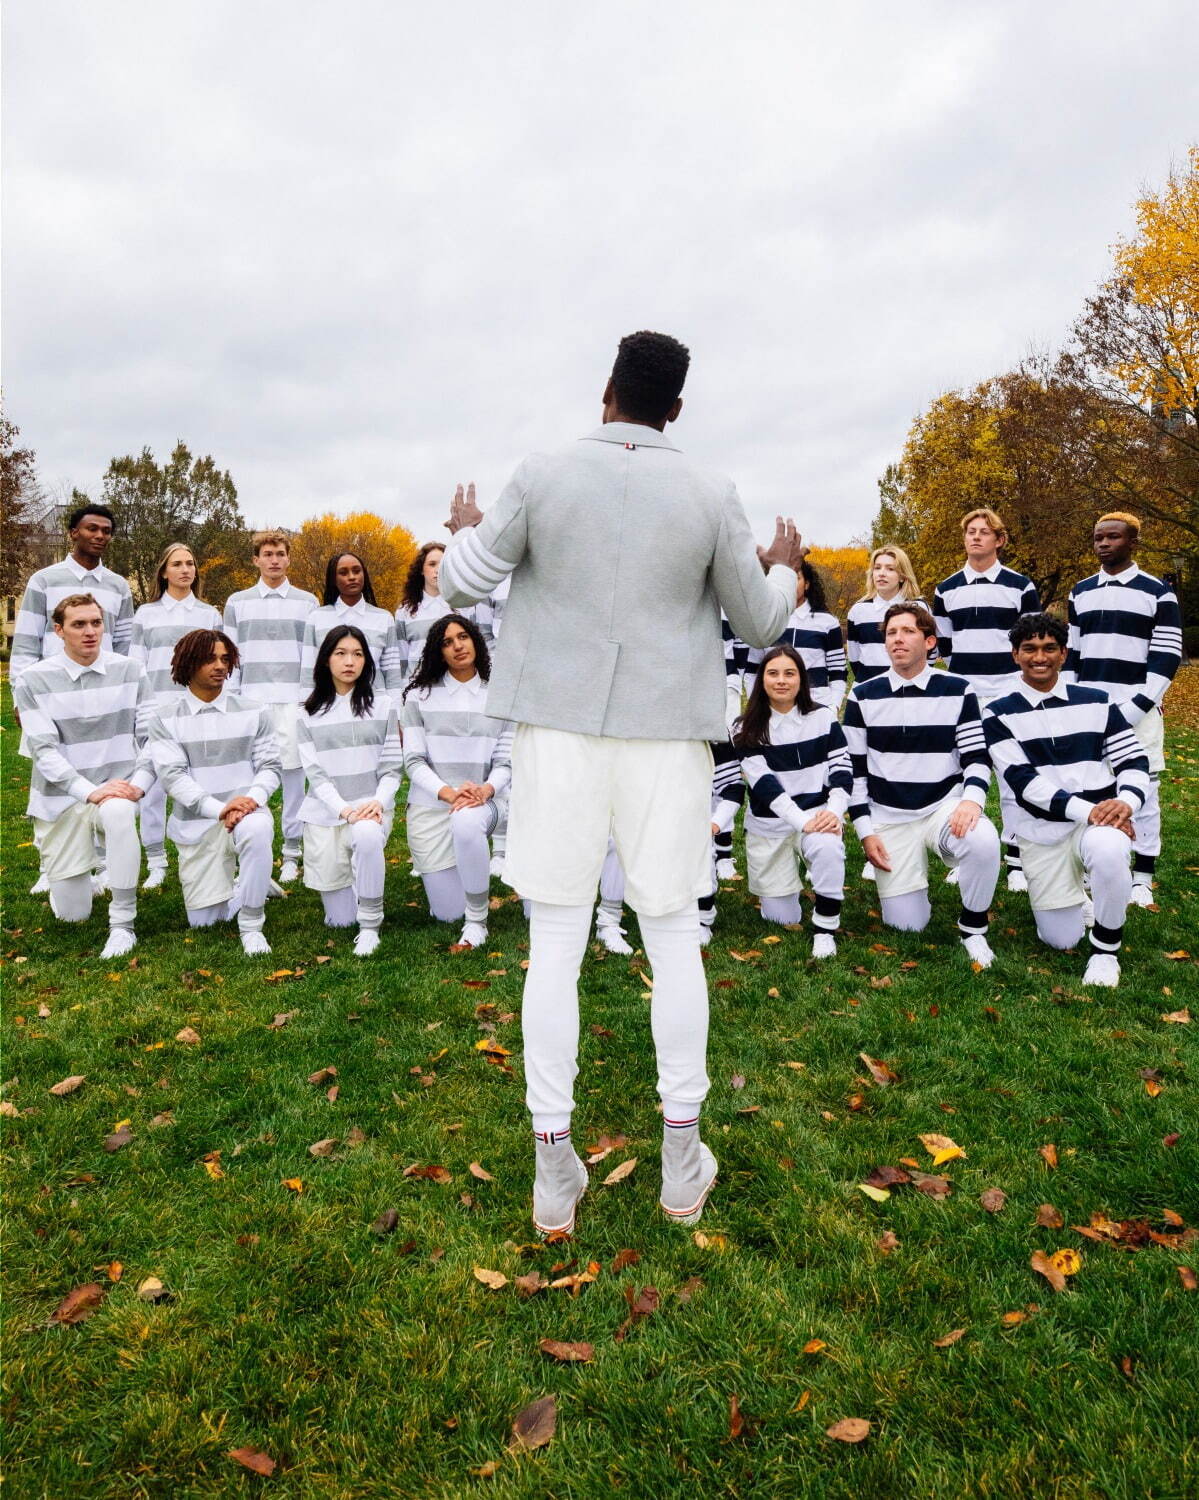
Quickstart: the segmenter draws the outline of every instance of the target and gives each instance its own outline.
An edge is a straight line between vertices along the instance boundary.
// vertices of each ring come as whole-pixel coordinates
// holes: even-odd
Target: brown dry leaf
[[[583,1272],[567,1274],[550,1281],[550,1288],[569,1290],[573,1298],[577,1297],[582,1287],[595,1282],[602,1268],[598,1262],[593,1261],[588,1263],[587,1271]],[[546,1243],[551,1242],[547,1239]]]
[[[882,976],[872,976],[869,982],[872,989],[880,990],[889,988],[893,986],[893,981],[892,976],[888,975]]]
[[[1050,1168],[1056,1168],[1058,1165],[1058,1155],[1056,1145],[1052,1143],[1048,1143],[1038,1147],[1038,1152],[1042,1157]]]
[[[728,1436],[730,1440],[734,1440],[742,1436],[745,1430],[745,1420],[741,1412],[738,1397],[732,1393],[729,1398],[729,1417]]]
[[[554,1436],[556,1425],[556,1398],[552,1394],[532,1403],[518,1414],[514,1420],[510,1448],[512,1452],[532,1451],[549,1443]]]
[[[103,1141],[105,1151],[111,1153],[118,1151],[131,1142],[134,1138],[132,1131],[127,1125],[123,1126],[105,1137]]]
[[[571,1343],[546,1338],[539,1341],[538,1348],[546,1356],[563,1363],[590,1363],[594,1356],[594,1346],[586,1342]]]
[[[469,1165],[468,1170],[472,1176],[481,1181],[491,1182],[495,1180],[492,1174],[485,1170],[479,1161],[472,1161]]]
[[[473,1477],[484,1478],[491,1478],[499,1471],[499,1463],[494,1460],[489,1460],[477,1468],[473,1468],[469,1471]],[[494,908],[505,904],[498,898],[494,898],[490,904]]]
[[[1194,1269],[1188,1266],[1177,1266],[1177,1271],[1185,1291],[1199,1291],[1199,1280]]]
[[[397,1210],[392,1207],[383,1211],[371,1225],[372,1232],[381,1236],[393,1233],[398,1224],[399,1215]]]
[[[475,1043],[475,1050],[492,1055],[505,1058],[511,1055],[510,1050],[505,1048],[492,1038],[484,1037]]]
[[[1167,1208],[1162,1210],[1162,1219],[1168,1224],[1180,1228],[1184,1227],[1185,1222],[1183,1218],[1173,1210]]]
[[[1033,1253],[1029,1262],[1032,1269],[1044,1277],[1057,1293],[1066,1289],[1066,1278],[1062,1273],[1053,1263],[1052,1259],[1042,1251],[1038,1250]]]
[[[339,1086],[335,1084],[330,1087],[326,1092],[326,1098],[328,1102],[332,1103],[336,1102],[340,1092]]]
[[[866,1066],[877,1084],[883,1088],[900,1081],[899,1075],[885,1062],[873,1058],[864,1052],[860,1052],[859,1057]]]
[[[338,1138],[326,1138],[311,1144],[308,1148],[309,1154],[315,1157],[329,1157],[338,1143]]]
[[[614,1169],[604,1178],[602,1186],[614,1185],[628,1178],[636,1167],[638,1158],[629,1158]]]
[[[365,1132],[359,1127],[354,1126],[347,1132],[347,1136],[344,1139],[344,1144],[350,1148],[355,1148],[365,1142],[366,1138]],[[445,1179],[439,1178],[436,1180],[450,1180],[448,1176]]]
[[[1001,1323],[1005,1326],[1015,1326],[1021,1324],[1026,1320],[1028,1315],[1025,1311],[1019,1310],[1014,1310],[1003,1313]]]
[[[1007,1201],[1007,1196],[1001,1188],[989,1188],[980,1195],[980,1203],[987,1212],[993,1214],[1002,1211]]]
[[[613,1259],[611,1270],[613,1274],[617,1274],[629,1267],[637,1265],[641,1258],[640,1252],[633,1249],[621,1249]]]
[[[948,1197],[953,1189],[949,1180],[943,1176],[923,1172],[913,1168],[911,1172],[912,1181],[920,1192],[934,1199],[943,1199]]]
[[[965,1156],[966,1154],[952,1139],[944,1135],[929,1132],[920,1134],[919,1138],[927,1151],[933,1156],[935,1165],[938,1157],[947,1160],[954,1156]],[[952,1155],[942,1155],[948,1152]]]
[[[139,1299],[148,1303],[153,1304],[173,1301],[174,1297],[158,1277],[149,1276],[139,1283],[136,1290],[136,1294]]]
[[[201,1040],[200,1034],[193,1028],[189,1026],[185,1026],[178,1031],[175,1036],[175,1040],[186,1045],[196,1045],[200,1044]]]
[[[476,1266],[473,1270],[473,1274],[478,1281],[492,1290],[497,1290],[501,1289],[509,1284],[509,1278],[501,1272]]]
[[[289,1023],[289,1021],[299,1014],[298,1010],[294,1010],[282,1013],[276,1013],[271,1023],[268,1023],[268,1029],[280,1029]]]
[[[281,1179],[281,1184],[287,1189],[298,1194],[303,1193],[303,1184],[302,1179],[298,1178]]]
[[[908,1171],[887,1165],[878,1165],[873,1168],[865,1180],[866,1184],[878,1188],[887,1188],[908,1184],[913,1180]]]
[[[336,1066],[328,1066],[319,1069],[308,1076],[308,1083],[320,1086],[327,1083],[337,1076],[338,1071]]]
[[[1167,1148],[1171,1148],[1177,1144],[1181,1137],[1180,1132],[1170,1132],[1162,1138],[1162,1145]]]
[[[1067,1248],[1056,1251],[1050,1258],[1052,1265],[1062,1275],[1068,1277],[1077,1273],[1082,1264],[1081,1258],[1076,1251]]]
[[[105,1297],[106,1290],[101,1283],[93,1282],[76,1287],[66,1295],[50,1317],[49,1322],[67,1325],[74,1325],[83,1321],[99,1308]]]
[[[693,1296],[703,1285],[702,1277],[692,1276],[676,1290],[675,1296],[680,1303],[685,1304],[689,1303]]]
[[[172,1108],[152,1116],[150,1123],[150,1128],[160,1128],[173,1125],[175,1122]]]
[[[1165,957],[1170,960],[1178,961],[1187,960],[1190,956],[1189,951],[1180,949],[1165,954]]]
[[[521,1298],[528,1298],[535,1295],[549,1286],[549,1281],[539,1272],[535,1270],[527,1274],[514,1278],[512,1283]]]
[[[9,1117],[19,1117],[20,1113],[19,1109],[10,1101],[4,1100],[0,1102],[0,1116]]]
[[[700,1230],[695,1230],[692,1235],[693,1241],[699,1249],[711,1249],[722,1252],[728,1245],[727,1235],[719,1233],[710,1233]]]
[[[856,1444],[864,1440],[868,1435],[871,1429],[871,1424],[864,1419],[856,1418],[846,1418],[840,1420],[826,1429],[826,1435],[838,1441],[850,1444]]]
[[[52,1095],[63,1097],[72,1093],[78,1089],[86,1079],[86,1075],[71,1075],[52,1086],[49,1091]]]
[[[413,1164],[403,1170],[404,1178],[412,1178],[433,1181],[443,1185],[452,1181],[452,1175],[444,1166]]]
[[[114,1283],[120,1281],[123,1274],[123,1264],[119,1261],[114,1260],[107,1265],[105,1269],[109,1280]]]
[[[814,1338],[807,1341],[802,1349],[802,1353],[807,1354],[814,1354],[819,1352],[827,1347],[826,1341]]]
[[[932,1341],[933,1347],[938,1348],[942,1348],[949,1347],[957,1343],[965,1334],[967,1330],[964,1328],[957,1328],[945,1335]]]
[[[1063,1226],[1064,1220],[1062,1214],[1053,1205],[1045,1203],[1039,1206],[1035,1221],[1038,1226],[1058,1229]]]
[[[277,1466],[275,1461],[262,1451],[246,1447],[240,1447],[229,1451],[227,1456],[252,1472],[268,1477],[273,1475]]]
[[[657,1288],[647,1285],[636,1293],[632,1284],[624,1286],[625,1299],[630,1309],[629,1315],[617,1330],[614,1336],[616,1341],[622,1341],[638,1322],[653,1314],[657,1310],[661,1296]]]
[[[1154,1098],[1161,1094],[1163,1090],[1163,1085],[1155,1079],[1145,1079],[1144,1084],[1145,1090],[1149,1097]]]
[[[901,1242],[892,1230],[886,1230],[876,1243],[877,1247],[883,1255],[889,1255],[894,1249],[898,1248]]]
[[[1188,1007],[1168,1013],[1162,1014],[1160,1018],[1163,1022],[1175,1024],[1190,1024],[1192,1019]]]

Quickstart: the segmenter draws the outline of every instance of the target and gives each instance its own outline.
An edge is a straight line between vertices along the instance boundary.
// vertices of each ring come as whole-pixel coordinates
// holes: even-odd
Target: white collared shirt
[[[194,715],[213,708],[222,713],[227,713],[229,706],[229,694],[228,685],[224,684],[216,698],[209,700],[204,700],[199,697],[189,687],[184,694],[183,702],[188,712]]]
[[[1103,586],[1111,584],[1129,584],[1141,571],[1138,564],[1134,561],[1118,574],[1109,574],[1101,568],[1097,575],[1098,585]]]
[[[278,586],[273,588],[267,585],[264,580],[260,578],[256,586],[259,595],[264,598],[271,597],[277,597],[286,598],[291,588],[290,581],[286,577]]]
[[[984,581],[993,582],[997,579],[1002,569],[1003,565],[998,558],[985,570],[977,569],[968,558],[964,570],[970,583]]]
[[[888,669],[887,674],[888,680],[893,691],[897,691],[907,686],[914,686],[922,690],[926,689],[933,670],[927,663],[923,670],[913,678],[904,678],[897,673],[893,666]]]

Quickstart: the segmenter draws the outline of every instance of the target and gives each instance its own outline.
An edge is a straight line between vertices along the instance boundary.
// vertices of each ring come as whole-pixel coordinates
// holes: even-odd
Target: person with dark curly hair
[[[456,608],[495,596],[505,577],[512,577],[486,710],[492,717],[516,724],[505,879],[531,904],[531,949],[522,1010],[528,1104],[535,1138],[534,1225],[540,1233],[572,1230],[588,1173],[570,1143],[579,1031],[578,981],[600,874],[612,836],[653,976],[652,1026],[665,1124],[660,1202],[670,1220],[697,1222],[716,1176],[716,1160],[699,1135],[699,1115],[706,1094],[707,990],[701,958],[698,899],[711,893],[711,742],[726,738],[721,609],[737,636],[756,647],[772,643],[792,610],[803,549],[792,522],[778,521],[764,576],[740,500],[730,480],[689,461],[664,434],[680,413],[690,351],[669,335],[641,330],[622,339],[602,397],[602,426],[558,452],[533,455],[521,463],[494,508],[484,517],[471,490],[455,493],[448,525],[453,535],[440,565],[440,592]]]
[[[172,658],[172,677],[182,691],[151,718],[148,747],[155,771],[174,803],[166,832],[177,848],[179,874],[189,926],[202,927],[236,917],[244,953],[253,956],[271,953],[264,932],[265,905],[270,892],[274,823],[267,803],[283,779],[280,753],[274,730],[270,704],[231,692],[227,683],[240,664],[238,647],[224,630],[197,629],[179,639]]]
[[[414,871],[422,877],[432,914],[439,921],[465,920],[459,944],[479,948],[488,938],[490,839],[504,815],[510,776],[511,727],[487,713],[486,700],[490,669],[489,649],[476,622],[453,612],[431,623],[418,668],[405,690],[401,720],[405,769],[409,778],[407,830]]]
[[[446,544],[432,541],[423,544],[412,561],[406,576],[402,597],[394,617],[402,683],[399,692],[410,682],[421,662],[425,642],[433,623],[452,612],[451,607],[440,594],[439,571]],[[457,612],[477,625],[486,642],[491,638],[491,610],[473,606]]]

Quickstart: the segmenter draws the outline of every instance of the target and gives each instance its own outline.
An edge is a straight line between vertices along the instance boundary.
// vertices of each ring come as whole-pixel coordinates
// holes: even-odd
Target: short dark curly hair
[[[1042,637],[1049,637],[1060,647],[1064,649],[1068,641],[1068,631],[1066,625],[1059,619],[1046,612],[1025,614],[1019,617],[1014,627],[1009,631],[1009,640],[1014,651],[1027,641]]]
[[[218,643],[223,644],[228,652],[228,667],[231,674],[238,666],[240,659],[236,643],[222,630],[198,629],[185,634],[177,641],[173,653],[171,667],[171,678],[177,684],[184,687],[189,686],[198,669],[213,659]]]
[[[690,360],[689,349],[672,336],[648,331],[640,331],[621,338],[611,376],[613,392],[622,415],[653,425],[664,421],[677,400],[685,382]]]

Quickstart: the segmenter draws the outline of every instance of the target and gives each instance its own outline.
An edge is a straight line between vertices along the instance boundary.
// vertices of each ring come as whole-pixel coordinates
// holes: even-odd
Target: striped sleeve
[[[1181,662],[1181,617],[1177,598],[1173,591],[1165,589],[1158,599],[1148,651],[1144,689],[1131,699],[1145,714],[1159,706],[1174,677]]]
[[[834,719],[829,729],[828,740],[829,751],[827,765],[828,806],[839,818],[844,818],[853,793],[853,770],[845,734],[842,725]]]
[[[185,747],[171,733],[160,714],[152,719],[150,727],[149,751],[155,769],[172,800],[198,817],[212,820],[218,818],[224,804],[220,799],[205,792],[191,772]]]
[[[393,617],[386,631],[379,666],[386,691],[398,702],[405,680],[405,661],[400,645],[396,621]]]
[[[846,633],[846,641],[848,664],[853,668],[856,678],[862,655],[862,643],[860,639],[860,627],[852,608],[847,618]]]
[[[311,684],[314,676],[314,670],[318,653],[318,647],[316,639],[314,613],[308,619],[305,624],[301,650],[301,680],[306,685]]]
[[[302,712],[297,717],[296,731],[298,752],[310,793],[317,798],[335,818],[341,818],[343,808],[346,804],[337,787],[322,765],[315,743],[308,714]],[[311,632],[311,623],[307,628]]]
[[[76,802],[85,802],[98,785],[81,774],[64,754],[61,734],[55,720],[39,706],[38,700],[26,681],[19,679],[14,683],[14,696],[21,718],[23,732],[31,760],[45,782],[64,789],[67,795]]]
[[[730,831],[734,824],[738,809],[745,804],[745,784],[742,774],[740,757],[729,742],[713,745],[714,766],[712,796],[711,820],[724,832]]]
[[[849,755],[852,777],[849,815],[860,838],[864,839],[874,833],[869,804],[866,724],[856,692],[852,692],[847,701],[843,726],[844,736]]]
[[[1118,795],[1136,809],[1144,804],[1149,792],[1150,776],[1148,757],[1139,739],[1128,725],[1117,704],[1110,704],[1108,711],[1107,723],[1103,746],[1104,755],[1116,776]]]
[[[1021,595],[1019,610],[1021,615],[1039,613],[1041,608],[1038,591],[1032,580],[1028,579]]]
[[[477,527],[463,527],[450,540],[440,565],[439,585],[442,594],[454,610],[477,603],[496,591],[507,576],[513,572],[523,556],[527,545],[526,460],[517,469],[496,502]]]
[[[1022,744],[1003,718],[988,708],[985,717],[985,738],[997,777],[1010,792],[1018,804],[1033,815],[1055,822],[1086,822],[1094,804],[1085,798],[1073,794],[1042,775],[1028,757]]]
[[[132,635],[134,612],[132,596],[127,583],[125,583],[120,605],[112,627],[112,649],[116,654],[128,655]]]
[[[1075,600],[1075,593],[1072,589],[1067,602],[1067,654],[1060,680],[1067,685],[1078,682],[1078,669],[1080,653],[1081,634]]]
[[[417,699],[417,694],[413,691],[404,701],[401,717],[403,729],[403,762],[405,772],[413,785],[420,788],[437,801],[442,787],[446,784],[434,769],[429,758],[427,738],[423,717]]]
[[[936,630],[938,656],[948,662],[952,651],[953,625],[941,587],[939,585],[934,592],[932,612]]]
[[[41,660],[44,636],[47,628],[47,600],[40,574],[34,574],[26,586],[17,615],[11,644],[10,679],[14,684],[22,671]]]
[[[955,735],[959,759],[964,777],[963,800],[975,801],[980,807],[985,807],[991,776],[991,766],[977,698],[973,692],[968,691],[963,694]]]
[[[511,724],[506,724],[496,741],[492,756],[488,779],[497,794],[507,789],[511,782],[511,751],[513,736],[513,728]]]
[[[398,717],[394,705],[389,711],[385,735],[377,770],[378,780],[375,797],[386,809],[393,804],[398,793],[403,771],[403,754],[398,725]]]
[[[247,792],[263,807],[267,804],[271,796],[282,784],[281,751],[273,729],[271,717],[267,706],[262,706],[259,711],[259,720],[251,751],[251,763],[255,779]]]

